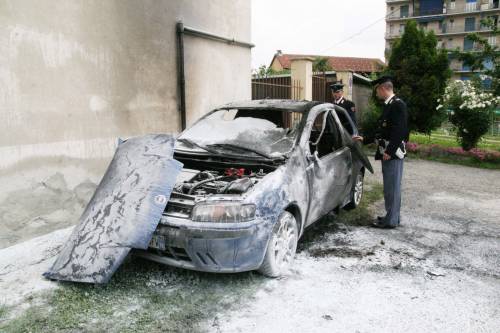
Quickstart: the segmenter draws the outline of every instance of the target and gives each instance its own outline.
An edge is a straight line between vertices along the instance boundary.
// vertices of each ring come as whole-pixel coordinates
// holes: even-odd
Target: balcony
[[[452,7],[450,6],[446,6],[442,8],[438,8],[430,10],[422,11],[424,10],[414,10],[409,12],[408,15],[404,15],[402,16],[400,12],[394,12],[387,16],[387,21],[404,20],[419,17],[446,16],[475,13],[483,12],[496,11],[500,11],[498,4],[491,3],[487,4],[483,4],[476,2],[471,3],[459,4]]]
[[[480,24],[468,25],[457,25],[449,26],[443,25],[441,30],[435,31],[434,31],[436,35],[440,35],[461,34],[466,34],[476,32],[485,32],[492,31],[492,29],[479,23]]]
[[[426,29],[426,31],[432,30],[437,36],[448,35],[456,35],[467,34],[477,32],[491,32],[492,30],[488,27],[484,26],[481,24],[477,24],[473,25],[457,25],[449,26],[443,25],[441,29]],[[385,36],[386,39],[394,39],[400,37],[403,33],[403,31],[395,31],[391,32],[387,32]],[[496,38],[491,38],[490,44],[495,45],[496,43]]]

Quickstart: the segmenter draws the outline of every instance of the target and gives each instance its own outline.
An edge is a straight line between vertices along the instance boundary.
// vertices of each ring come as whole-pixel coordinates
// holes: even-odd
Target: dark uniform
[[[399,98],[394,96],[384,103],[383,112],[381,116],[378,120],[377,138],[379,147],[376,152],[375,157],[376,160],[382,160],[384,150],[393,159],[397,159],[396,152],[399,147],[404,152],[404,142],[408,142],[408,117],[406,104]]]
[[[354,124],[357,125],[356,121],[355,108],[355,103],[343,97],[338,101],[334,101],[334,104],[339,106],[345,109],[348,113]]]
[[[337,105],[345,109],[348,113],[351,119],[355,125],[357,125],[356,118],[356,114],[355,103],[347,99],[343,96],[337,101],[334,100],[333,104]],[[344,85],[339,83],[337,83],[330,85],[330,87],[334,93],[335,92],[342,90]]]
[[[408,117],[406,104],[399,97],[393,96],[384,103],[383,113],[378,121],[378,127],[377,136],[378,148],[374,159],[382,161],[382,167],[384,190],[384,196],[386,215],[378,221],[379,225],[387,227],[397,227],[400,223],[401,193],[401,185],[403,170],[403,160],[406,153],[405,144],[408,140],[409,133],[408,128]],[[386,161],[383,160],[383,153],[390,155],[391,159]]]

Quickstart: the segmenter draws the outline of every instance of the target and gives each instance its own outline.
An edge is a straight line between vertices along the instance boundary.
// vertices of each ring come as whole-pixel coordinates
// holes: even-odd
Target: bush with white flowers
[[[465,81],[457,80],[449,83],[442,98],[438,100],[439,104],[437,109],[445,108],[450,111],[449,116],[450,121],[456,129],[457,138],[464,150],[469,150],[476,147],[482,136],[486,134],[491,124],[492,118],[492,113],[496,106],[500,104],[500,97],[484,91],[479,88],[477,83],[470,81]]]

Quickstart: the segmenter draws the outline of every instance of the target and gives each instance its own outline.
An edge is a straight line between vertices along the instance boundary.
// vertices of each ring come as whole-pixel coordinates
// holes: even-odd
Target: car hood
[[[52,267],[43,275],[48,278],[69,281],[95,283],[107,283],[132,248],[146,249],[157,226],[168,201],[177,177],[183,164],[173,159],[175,140],[171,135],[148,135],[146,136],[133,138],[120,142],[113,158],[104,176],[80,218],[69,239],[64,245]]]

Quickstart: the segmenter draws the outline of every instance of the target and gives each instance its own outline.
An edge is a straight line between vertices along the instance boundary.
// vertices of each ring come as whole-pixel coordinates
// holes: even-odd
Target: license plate
[[[161,250],[166,250],[166,238],[163,236],[154,234],[149,244],[149,247]]]

